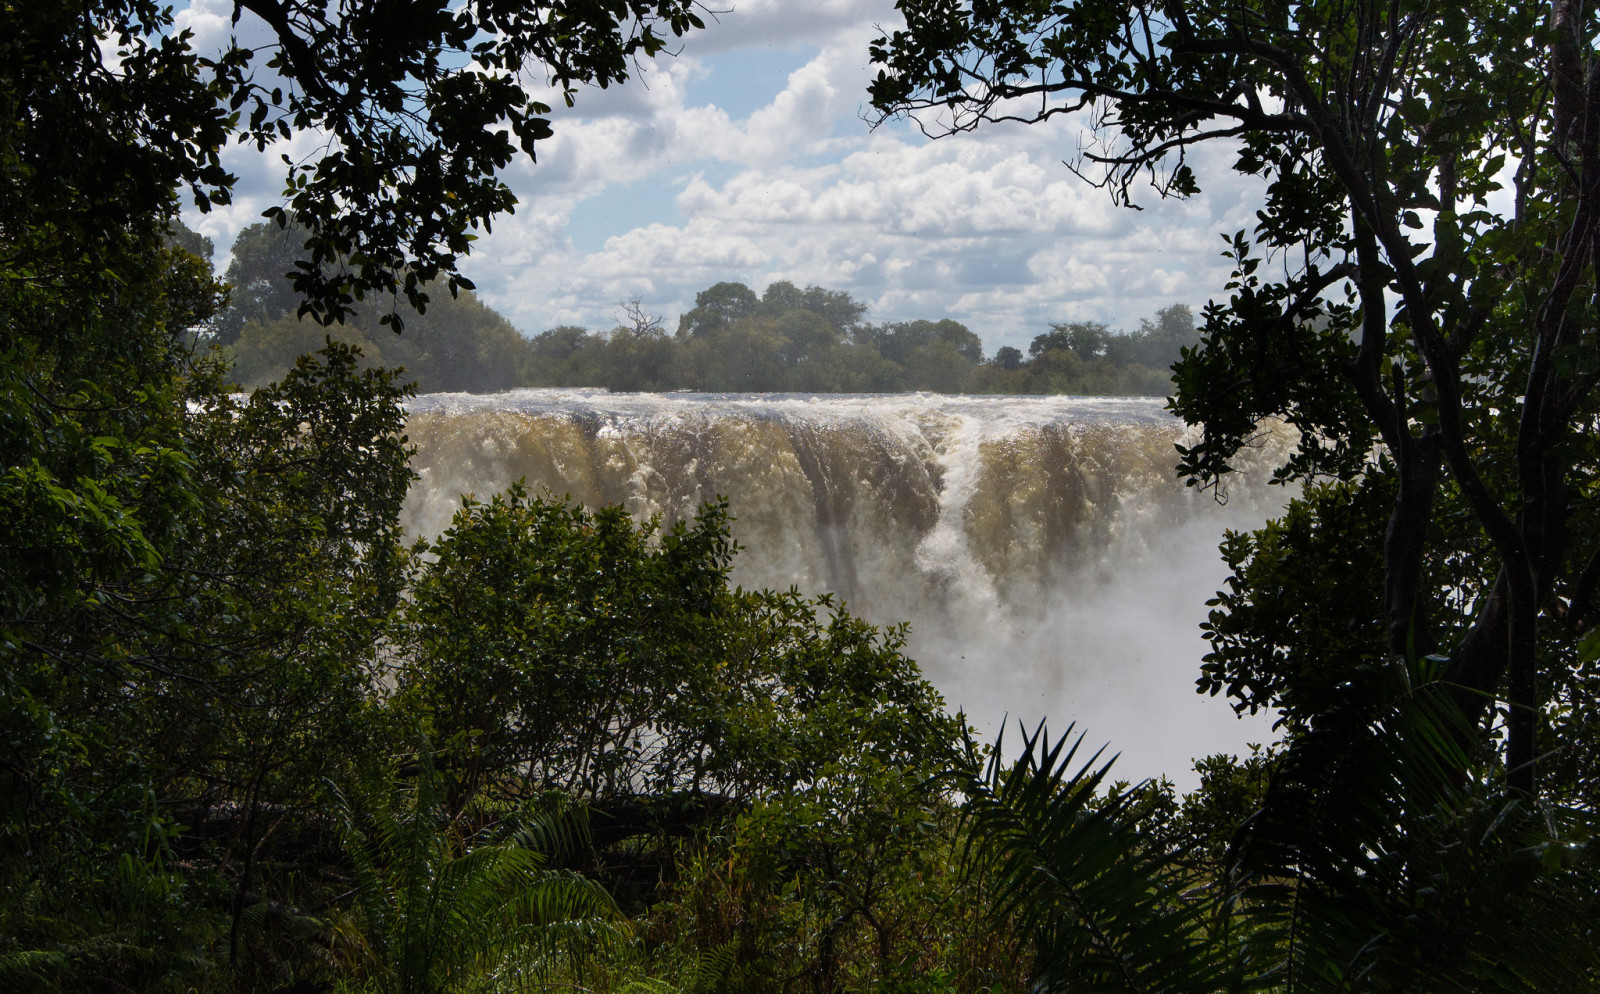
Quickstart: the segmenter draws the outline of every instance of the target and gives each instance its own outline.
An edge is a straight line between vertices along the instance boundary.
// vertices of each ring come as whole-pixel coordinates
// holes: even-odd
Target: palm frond
[[[584,837],[581,823],[572,813],[542,812],[524,819],[500,842],[471,831],[451,810],[427,748],[423,748],[412,781],[358,804],[336,792],[345,820],[347,846],[357,882],[356,920],[333,930],[337,946],[359,961],[357,973],[382,988],[401,992],[447,990],[474,978],[501,974],[510,960],[538,961],[577,939],[556,927],[577,921],[605,923],[593,932],[626,933],[626,923],[608,892],[576,873],[546,870],[546,854],[522,843],[572,845]]]
[[[1129,791],[1097,796],[1113,761],[1101,762],[1102,750],[1079,762],[1083,736],[1072,739],[1072,729],[1052,743],[1043,725],[1024,739],[1021,757],[1008,765],[1003,759],[1003,742],[997,743],[984,772],[966,784],[967,865],[985,864],[996,889],[994,915],[1012,919],[1037,948],[1036,983],[1039,991],[1110,992],[1209,992],[1234,988],[1236,970],[1217,939],[1224,924],[1214,893],[1190,879],[1171,853],[1154,847],[1141,833],[1132,806],[1136,794]],[[977,756],[969,739],[969,756]]]

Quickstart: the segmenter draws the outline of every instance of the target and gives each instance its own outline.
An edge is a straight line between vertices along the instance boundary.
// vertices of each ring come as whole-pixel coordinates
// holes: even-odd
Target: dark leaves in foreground
[[[1459,690],[1434,678],[1440,661],[1428,658],[1411,667],[1398,663],[1360,671],[1340,689],[1342,700],[1285,748],[1262,804],[1239,828],[1221,874],[1198,873],[1185,852],[1143,826],[1138,789],[1103,789],[1111,761],[1081,757],[1083,736],[1050,740],[1043,726],[1024,738],[1021,757],[1006,763],[1000,741],[983,772],[967,781],[968,866],[985,866],[995,883],[994,916],[1012,920],[1035,946],[1038,990],[1083,992],[1336,991],[1565,991],[1598,989],[1600,961],[1593,935],[1600,889],[1591,856],[1593,813],[1543,806],[1506,787],[1503,770],[1477,767],[1476,734],[1454,700]]]

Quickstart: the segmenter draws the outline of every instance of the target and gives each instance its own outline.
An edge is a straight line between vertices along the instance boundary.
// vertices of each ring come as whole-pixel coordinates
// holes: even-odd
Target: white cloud
[[[750,0],[684,40],[680,57],[662,59],[619,88],[580,91],[575,107],[554,110],[555,137],[539,146],[537,164],[521,160],[505,174],[522,203],[477,244],[467,268],[486,300],[530,333],[561,323],[609,325],[618,299],[640,295],[650,308],[669,317],[692,305],[695,292],[723,279],[743,280],[758,289],[776,278],[846,290],[871,305],[873,320],[953,316],[980,332],[991,351],[1003,344],[1024,345],[1051,321],[1083,318],[1125,326],[1175,300],[1196,305],[1219,292],[1227,273],[1216,232],[1252,226],[1258,195],[1230,172],[1221,150],[1199,155],[1195,163],[1207,193],[1188,201],[1164,201],[1148,193],[1141,212],[1119,208],[1061,163],[1080,146],[1079,121],[1061,118],[1040,126],[1006,125],[930,142],[906,122],[888,122],[873,132],[862,119],[869,79],[866,45],[894,15],[886,0],[833,0],[804,4]],[[277,199],[283,175],[277,149],[264,162],[230,149],[227,162],[242,176],[236,204],[197,221],[220,245]],[[717,69],[719,59],[747,59],[751,51],[791,69],[763,102]],[[202,38],[220,39],[231,4],[198,0],[182,15]]]
[[[1120,208],[1059,164],[1060,149],[1073,147],[1072,122],[929,142],[903,130],[835,139],[835,159],[797,165],[769,155],[751,156],[742,150],[760,113],[743,122],[697,119],[689,107],[682,116],[661,126],[664,157],[694,163],[696,151],[735,169],[719,180],[704,170],[684,176],[636,164],[630,183],[656,176],[682,183],[674,201],[684,220],[678,225],[651,224],[610,237],[599,252],[556,251],[530,283],[494,264],[497,274],[480,281],[490,299],[531,331],[562,321],[603,325],[618,298],[640,295],[657,311],[672,315],[691,305],[694,292],[722,279],[743,279],[758,288],[778,278],[845,289],[871,304],[876,320],[952,315],[978,330],[991,350],[1002,344],[1024,345],[1050,321],[1087,317],[1125,326],[1173,301],[1199,304],[1218,290],[1225,275],[1215,231],[1249,223],[1250,200],[1225,181],[1218,192],[1189,201],[1153,201],[1143,213]],[[570,138],[586,155],[612,158],[625,137],[585,121]],[[776,120],[780,108],[802,106],[781,96],[766,107],[765,122]],[[806,92],[816,84],[800,71],[784,95]],[[499,253],[491,242],[475,268]],[[832,54],[824,51],[810,65],[824,64]],[[581,170],[592,179],[603,169]]]
[[[809,0],[805,3],[795,3],[790,0],[745,0],[734,4],[728,12],[707,20],[708,28],[703,38],[690,39],[689,45],[697,52],[710,54],[757,46],[789,46],[826,41],[845,31],[860,33],[861,27],[891,22],[895,15],[893,0]],[[860,61],[866,62],[863,46]]]
[[[253,15],[243,14],[238,25],[233,24],[233,0],[191,0],[188,4],[174,12],[174,25],[180,31],[192,31],[190,45],[198,52],[209,53],[221,50],[231,36],[237,35],[242,42],[253,45],[265,43],[271,35],[266,25]]]

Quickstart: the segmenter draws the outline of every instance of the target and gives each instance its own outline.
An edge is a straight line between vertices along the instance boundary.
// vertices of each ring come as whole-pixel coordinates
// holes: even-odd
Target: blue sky
[[[1082,122],[1066,117],[1040,127],[1009,126],[931,141],[906,122],[867,125],[868,42],[896,16],[888,0],[741,0],[625,86],[586,92],[554,118],[556,136],[541,147],[538,164],[519,161],[505,176],[522,204],[477,244],[465,269],[482,296],[528,335],[562,323],[604,329],[617,321],[621,301],[636,297],[671,326],[700,290],[720,280],[742,280],[758,290],[778,278],[847,291],[868,304],[872,321],[954,316],[979,333],[989,351],[1007,344],[1023,347],[1053,321],[1091,319],[1126,328],[1170,302],[1198,306],[1219,293],[1227,275],[1219,234],[1253,226],[1260,193],[1230,172],[1226,150],[1208,150],[1196,161],[1205,194],[1183,202],[1142,198],[1143,212],[1118,208],[1061,164],[1080,145]],[[278,146],[261,159],[245,148],[230,149],[228,163],[241,178],[233,206],[185,219],[218,242],[221,269],[234,233],[276,203],[282,180]],[[178,15],[201,48],[225,38],[233,5],[227,0],[195,0]],[[252,32],[247,13],[238,30]]]

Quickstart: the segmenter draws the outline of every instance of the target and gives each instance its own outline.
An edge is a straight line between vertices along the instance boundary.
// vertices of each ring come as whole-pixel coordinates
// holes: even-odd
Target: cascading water
[[[855,612],[877,623],[910,622],[909,651],[950,702],[988,733],[1006,716],[1063,729],[1070,720],[1122,753],[1120,777],[1167,775],[1186,785],[1190,758],[1270,737],[1265,721],[1237,722],[1225,704],[1194,695],[1206,600],[1226,576],[1215,549],[1225,527],[1253,527],[1281,507],[1284,493],[1264,486],[1267,468],[1280,462],[1288,438],[1270,432],[1230,483],[1228,504],[1184,487],[1171,470],[1185,429],[1156,400],[1047,397],[672,395],[615,395],[593,390],[530,390],[490,396],[428,395],[413,401],[408,428],[420,477],[404,512],[409,530],[429,536],[445,529],[464,492],[486,497],[515,481],[593,506],[619,502],[640,518],[658,514],[668,525],[720,494],[729,499],[734,535],[744,547],[733,574],[740,584],[836,593]]]

